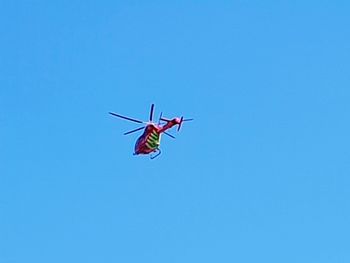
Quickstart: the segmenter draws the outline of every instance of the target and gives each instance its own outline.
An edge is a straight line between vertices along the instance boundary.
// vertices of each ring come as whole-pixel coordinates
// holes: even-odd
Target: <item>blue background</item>
[[[350,90],[350,1],[252,1],[0,1],[0,262],[60,262],[299,262],[350,262],[349,239],[350,139],[349,108]],[[163,136],[161,147],[164,154],[152,161],[147,157],[134,157],[132,153],[137,134],[125,136],[121,133],[139,126],[108,116],[108,110],[147,120],[150,103],[155,103],[157,116],[162,110],[167,117],[182,116],[195,118],[195,122],[185,123],[176,140]]]

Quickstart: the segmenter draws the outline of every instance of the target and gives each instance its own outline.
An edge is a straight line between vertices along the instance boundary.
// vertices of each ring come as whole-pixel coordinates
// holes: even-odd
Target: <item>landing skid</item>
[[[151,154],[150,159],[154,159],[160,155],[161,154],[161,150],[159,148],[157,149],[158,153],[157,154],[152,156]]]

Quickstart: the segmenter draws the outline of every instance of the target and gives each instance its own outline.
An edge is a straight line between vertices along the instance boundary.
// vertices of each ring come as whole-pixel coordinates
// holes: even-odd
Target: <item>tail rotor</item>
[[[180,129],[182,125],[183,122],[186,121],[193,121],[193,118],[188,119],[184,119],[184,117],[182,116],[178,125],[177,131],[180,131]]]

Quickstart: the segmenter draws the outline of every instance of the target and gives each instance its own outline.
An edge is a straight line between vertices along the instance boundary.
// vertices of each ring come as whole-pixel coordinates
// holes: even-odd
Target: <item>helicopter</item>
[[[194,120],[192,118],[188,119],[176,117],[172,119],[164,118],[161,111],[158,123],[153,122],[154,104],[151,104],[150,114],[149,117],[149,121],[147,122],[132,118],[121,115],[113,112],[109,112],[109,114],[122,119],[141,124],[146,125],[138,128],[124,133],[124,136],[144,129],[143,133],[136,141],[133,155],[145,155],[150,154],[150,158],[153,159],[157,157],[161,154],[160,145],[161,135],[164,134],[174,139],[176,138],[166,131],[178,124],[177,131],[179,131],[181,127],[183,122],[190,121]],[[160,123],[164,121],[166,123]],[[151,154],[155,153],[155,155]]]

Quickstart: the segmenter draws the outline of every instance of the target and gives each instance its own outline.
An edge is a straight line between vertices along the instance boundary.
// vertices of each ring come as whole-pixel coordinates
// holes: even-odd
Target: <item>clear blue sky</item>
[[[350,1],[70,1],[33,1],[0,1],[0,263],[147,262],[157,263],[230,262],[307,263],[350,262],[350,163],[350,105]],[[157,114],[162,110],[167,117],[182,116],[195,118],[194,122],[185,124],[175,141],[164,136],[161,147],[164,153],[156,160],[131,155],[137,134],[126,137],[121,133],[139,126],[108,116],[108,110],[146,120],[150,103],[155,103]]]

